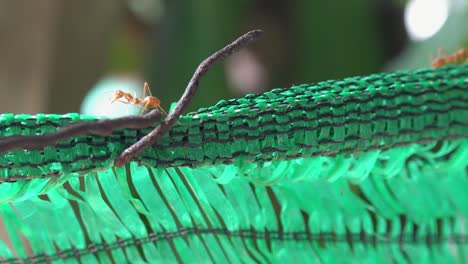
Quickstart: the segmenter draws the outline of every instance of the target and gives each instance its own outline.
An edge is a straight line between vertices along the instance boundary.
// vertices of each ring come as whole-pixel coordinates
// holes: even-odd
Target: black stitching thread
[[[320,122],[319,126],[313,127],[295,126],[283,131],[273,129],[263,130],[261,134],[252,136],[239,134],[233,135],[228,131],[219,131],[215,134],[218,138],[223,135],[231,136],[225,139],[209,138],[203,138],[201,143],[191,143],[184,141],[172,142],[168,144],[156,144],[152,147],[155,148],[160,149],[161,146],[170,148],[179,147],[198,147],[207,143],[223,143],[232,142],[234,137],[237,140],[241,139],[248,140],[252,140],[257,138],[260,140],[264,139],[266,135],[291,135],[298,131],[314,131],[326,128],[338,128],[346,126],[344,125],[365,124],[369,124],[375,122],[376,120],[383,121],[393,121],[398,120],[403,117],[423,116],[427,114],[447,113],[449,111],[455,109],[451,109],[444,112],[444,110],[440,111],[428,111],[422,114],[418,113],[409,113],[404,115],[390,116],[384,118],[380,116],[366,120],[356,119],[349,119],[342,122]],[[284,125],[301,121],[309,121],[309,119],[302,117],[296,117],[298,118],[291,119],[284,122],[280,122],[272,121],[263,123],[259,126],[251,127],[244,125],[234,127],[236,130],[255,131],[262,127],[269,125]],[[204,130],[200,130],[197,136],[203,137],[207,135]],[[188,137],[193,136],[193,134],[185,134],[184,136]],[[454,123],[465,124],[457,121],[451,121]],[[430,125],[424,128],[432,127]],[[356,135],[347,135],[350,137]],[[378,133],[371,135],[373,136],[378,134]],[[403,129],[398,131],[404,131]],[[467,111],[468,107],[466,107]]]
[[[393,100],[402,97],[410,96],[415,97],[432,95],[433,94],[440,98],[440,92],[463,92],[466,88],[458,86],[447,87],[447,90],[428,89],[420,92],[414,92],[402,91],[398,93],[389,95],[378,92],[371,94],[367,94],[366,98],[347,98],[341,102],[332,102],[324,100],[320,101],[316,101],[313,106],[309,107],[298,107],[298,109],[302,109],[306,111],[312,111],[317,109],[330,108],[337,108],[344,107],[351,103],[362,104],[373,102],[377,100]],[[261,109],[254,107],[257,103],[253,103],[250,105],[245,105],[245,108],[252,112],[264,114],[277,114],[281,112],[276,109],[267,109],[259,111]],[[231,120],[250,118],[256,119],[259,115],[256,115],[251,115],[247,116],[241,115],[232,116]],[[438,101],[432,99],[428,99],[423,102],[425,104],[434,102],[439,103],[447,102],[447,99]],[[217,114],[220,113],[226,112],[226,110],[220,111],[226,107],[224,107],[220,110],[215,111]],[[190,116],[198,115],[200,113],[196,112],[194,113],[190,113]],[[291,104],[285,103],[284,104],[280,104],[280,106],[287,106]],[[335,100],[341,98],[342,96],[332,98]],[[300,98],[305,100],[312,99],[310,98]],[[398,102],[395,106],[399,106]],[[372,109],[379,109],[378,107]],[[454,99],[453,97],[448,100]],[[294,105],[300,105],[299,103]]]
[[[107,134],[115,129],[109,123],[117,123],[121,126],[123,122],[117,122],[120,120],[99,120],[95,122],[83,122],[73,123],[67,126],[79,126],[84,130],[88,127],[95,131],[97,126],[101,130],[105,129]],[[372,101],[376,99],[393,99],[400,96],[405,95],[419,96],[428,94],[431,90],[426,90],[419,93],[412,93],[402,92],[398,94],[390,96],[376,94],[377,96],[368,98],[363,100],[354,99],[346,100],[346,103],[363,103]],[[311,108],[302,108],[308,111],[320,107],[329,106],[333,106],[333,104],[329,102],[317,102],[317,105]],[[2,144],[10,144],[8,142],[10,138],[21,137],[27,138],[29,136],[12,136],[10,137],[5,137],[0,139],[0,148]],[[35,140],[40,140],[41,137],[50,139],[48,141],[53,141],[54,136],[50,135],[55,133],[60,134],[60,133],[55,132],[50,134],[45,134],[41,136],[34,136]],[[147,121],[144,116],[140,118],[136,117],[124,117],[123,119],[131,119],[132,121],[139,122]],[[256,119],[258,115],[254,116],[242,116],[234,117],[230,120],[235,122],[236,118],[238,119]],[[270,113],[279,114],[275,109],[270,109],[257,112],[257,113],[262,115]],[[462,91],[465,89],[458,87],[452,87],[450,91]],[[101,127],[96,123],[105,122],[106,125]],[[149,117],[151,113],[147,115]]]
[[[104,161],[109,158],[110,155],[107,154],[103,155],[94,155],[90,154],[92,155],[84,155],[76,156],[75,159],[65,161],[56,159],[50,160],[46,160],[39,163],[17,163],[14,165],[0,165],[0,169],[10,169],[14,167],[27,167],[27,166],[31,167],[42,166],[52,163],[70,164],[84,160],[89,160],[94,162],[97,161],[97,162]]]
[[[353,118],[348,119],[343,122],[321,122],[321,127],[329,126],[332,127],[338,127],[343,125],[360,124],[366,124],[382,120],[397,120],[401,118],[419,116],[431,114],[445,114],[455,110],[468,110],[468,100],[466,101],[455,98],[442,104],[436,101],[429,103],[439,106],[456,103],[462,104],[464,106],[450,106],[449,108],[442,110],[432,109],[423,113],[417,112],[405,112],[392,116],[388,115],[377,115],[369,119],[361,119]],[[375,109],[367,111],[351,111],[343,114],[337,115],[330,113],[324,113],[312,118],[307,118],[303,116],[298,116],[290,119],[284,122],[279,122],[274,120],[258,123],[256,127],[252,127],[242,124],[232,127],[239,130],[256,130],[261,127],[269,125],[282,125],[300,121],[309,122],[319,121],[320,119],[329,118],[344,118],[355,114],[359,114],[363,115],[375,112]],[[105,146],[109,143],[123,142],[127,143],[127,139],[134,142],[137,137],[131,136],[126,136],[122,131],[117,131],[102,141],[93,141],[88,138],[78,138],[72,142],[66,143],[58,143],[54,146],[61,148],[67,148],[76,146],[78,144],[85,143],[91,146],[98,147]],[[230,134],[229,131],[219,131],[215,129],[206,128],[200,129],[197,135],[204,136],[209,133],[215,133],[218,138],[221,135]],[[414,104],[406,103],[393,107],[383,107],[378,109],[386,112],[395,110],[401,107],[419,107],[425,105],[430,102],[419,104]],[[176,131],[169,132],[171,137],[179,136],[183,137],[191,135],[188,131],[196,126],[192,126],[187,128],[184,132]],[[217,122],[213,120],[202,120],[204,127],[209,125],[214,126]],[[289,111],[297,111],[308,110],[303,108],[293,108]],[[171,144],[160,144],[159,146],[171,147],[172,146],[180,146]],[[234,122],[233,118],[225,121],[228,122]],[[254,119],[256,118],[247,117],[244,119]],[[137,129],[137,133],[140,132],[144,132]],[[122,137],[126,137],[124,141],[122,141]]]
[[[407,136],[413,134],[417,134],[424,130],[430,129],[435,131],[442,130],[447,130],[447,126],[443,126],[427,125],[420,130],[410,129],[403,129],[398,131],[398,134],[390,134],[382,132],[373,134],[369,138],[351,135],[341,140],[325,139],[320,139],[313,145],[308,145],[297,143],[295,144],[303,148],[311,148],[325,144],[329,144],[333,145],[340,144],[347,142],[371,141],[373,139],[389,138],[398,136],[401,137]],[[93,161],[103,161],[110,157],[110,155],[105,154],[100,156],[94,155],[90,156],[82,155],[73,160],[66,161],[54,160],[49,160],[38,163],[25,163],[15,164],[15,167],[24,167],[31,166],[29,167],[41,166],[55,162],[69,164],[82,160],[89,159]],[[247,141],[250,140],[263,140],[268,135],[273,135],[269,132],[255,136],[236,137],[236,141],[242,139]],[[265,153],[272,152],[286,153],[287,151],[273,147],[262,148]],[[277,134],[293,134],[297,131],[292,129],[285,131],[273,131]],[[449,124],[451,126],[458,125],[464,127],[468,127],[468,123],[464,123],[455,121]],[[235,152],[233,154],[234,158],[237,153],[247,154],[251,154],[253,157],[263,153]],[[215,143],[225,143],[232,142],[232,140],[216,140]],[[199,144],[184,144],[185,147],[199,147]],[[14,167],[12,165],[3,165],[1,168],[5,169]],[[165,161],[160,160],[158,164],[164,164]],[[306,130],[309,131],[308,128],[301,128],[300,131]],[[310,128],[313,132],[315,128]],[[153,159],[152,157],[148,157],[149,159]],[[431,138],[434,139],[438,138]]]
[[[364,84],[357,81],[361,80],[364,82],[366,87],[373,85],[377,85],[382,87],[391,85],[397,81],[403,79],[400,77],[410,77],[407,72],[395,72],[397,73],[385,74],[380,74],[376,76],[371,75],[373,80],[369,83],[368,80],[369,76],[358,76],[359,79],[355,80],[356,77],[347,78],[342,80],[333,80],[322,82],[300,85],[291,87],[294,91],[297,89],[303,89],[312,88],[314,93],[327,92],[331,94],[338,94],[343,91],[333,89],[339,82],[339,86],[346,87],[346,92],[357,92],[362,91]],[[399,84],[409,85],[414,84],[420,84],[421,81],[428,82],[440,81],[446,83],[446,73],[442,73],[437,76],[424,76],[424,78],[414,78],[410,80],[405,80]],[[203,110],[197,113],[204,113],[209,111],[216,107],[223,107],[236,106],[240,105],[238,99],[230,99],[224,101],[220,104],[213,107],[204,108]],[[287,90],[289,88],[282,88],[278,89],[274,89],[266,93],[271,94],[280,95],[284,92],[291,91],[291,89]],[[253,98],[264,99],[271,99],[266,95],[262,95],[256,96],[248,95],[244,98],[255,99]],[[449,77],[454,78],[464,77],[466,73],[456,73]],[[428,68],[424,73],[435,73],[433,69]],[[390,74],[391,78],[384,78],[386,82],[382,82],[382,77],[388,77]]]
[[[418,134],[421,130],[404,129],[406,130],[400,130],[401,133],[397,134],[375,133],[370,138],[366,138],[357,136],[350,136],[341,140],[322,139],[318,140],[316,145],[308,145],[297,143],[296,144],[304,149],[308,149],[325,144],[342,144],[343,142],[364,141],[375,139],[389,138],[397,136],[403,137],[412,134]],[[41,166],[54,162],[71,163],[86,159],[92,159],[98,161],[102,161],[108,159],[111,155],[106,155],[90,157],[85,155],[83,156],[79,156],[78,159],[68,161],[50,160],[35,164],[27,163],[16,165],[14,167]],[[264,153],[252,153],[241,151],[237,152],[233,152],[232,157],[226,159],[229,160],[239,156],[254,157],[260,154],[266,154]],[[177,163],[177,161],[184,161],[189,163],[196,163],[201,161],[195,160],[185,159],[177,159],[170,161],[158,160],[158,164],[163,165]],[[330,151],[319,154],[320,152],[313,153],[316,155],[322,155],[324,154],[329,155],[335,153],[335,154],[348,152],[350,150],[357,150],[354,148],[348,148],[347,151]],[[263,149],[264,152],[271,152],[286,153],[287,151],[277,148],[272,147]],[[446,130],[447,126],[438,127],[440,126],[429,125],[423,128],[423,130],[429,129],[436,130]],[[385,149],[397,145],[396,143],[389,146],[385,145],[381,146],[377,146],[373,149]],[[459,125],[463,127],[468,127],[468,124],[457,122],[453,122],[449,125]],[[421,140],[439,140],[439,138],[428,137]],[[224,157],[218,157],[211,161],[215,164],[217,160],[222,160]],[[460,135],[455,135],[455,137],[464,137],[468,134],[462,134]],[[410,142],[404,142],[403,146],[408,144],[406,143],[417,142],[419,141],[412,141]],[[252,139],[262,139],[262,137],[256,136]],[[153,159],[153,157],[147,156],[143,157],[147,159]],[[198,147],[199,145],[192,146],[188,145],[183,146]],[[359,149],[359,151],[365,151],[373,148],[363,150]],[[13,167],[5,166],[2,168],[9,168]],[[295,132],[285,131],[287,133],[293,133]],[[301,157],[294,155],[293,158]],[[243,138],[248,140],[248,137]],[[264,136],[270,134],[266,133]],[[241,139],[240,137],[235,139]],[[140,162],[143,159],[139,159]]]
[[[372,98],[376,95],[380,98],[379,96],[388,95],[389,97],[388,93],[395,96],[394,98],[398,97],[400,94],[413,95],[419,95],[422,93],[427,93],[431,92],[440,93],[449,91],[453,88],[459,87],[458,85],[454,85],[444,84],[445,89],[440,89],[441,86],[426,87],[414,91],[422,91],[416,93],[406,90],[398,91],[397,93],[387,90],[376,90],[371,93],[369,92],[362,92],[355,95],[365,95]],[[232,108],[241,105],[238,99],[232,99],[238,103],[224,104],[217,105],[195,112],[188,114],[191,115],[199,114],[203,113],[208,114],[213,111],[217,112],[221,112],[225,108]],[[241,103],[244,108],[248,108],[254,106],[259,103],[257,101],[262,99],[269,103],[278,103],[288,100],[281,97],[273,99],[269,98],[262,98],[262,93],[258,97],[250,98],[248,99],[253,101],[253,102],[246,104]],[[325,95],[323,94],[315,94],[310,93],[302,94],[298,93],[297,95],[288,95],[288,98],[294,97],[292,98],[307,100],[312,101],[318,95]],[[338,99],[343,98],[343,95],[337,94],[339,95],[329,96],[334,100]],[[339,106],[344,105],[344,103],[333,103],[332,106]],[[322,102],[322,105],[327,99],[325,98],[321,101],[317,101],[317,103]],[[345,99],[349,100],[352,98],[348,97]]]
[[[408,141],[402,141],[390,144],[369,146],[369,147],[362,149],[357,149],[354,147],[349,147],[334,151],[319,151],[312,153],[310,157],[323,155],[328,156],[349,153],[358,151],[362,152],[379,149],[384,150],[394,147],[403,146],[413,144],[419,144],[443,140],[450,140],[468,137],[468,133],[451,135],[443,137],[431,137]],[[217,164],[232,164],[234,158],[241,156],[248,158],[257,158],[252,161],[255,162],[268,162],[276,159],[270,158],[258,157],[258,156],[266,153],[253,153],[242,151],[232,153],[231,157],[217,157],[214,159],[207,158],[205,155],[204,160],[209,160],[209,163],[203,163],[203,160],[194,160],[182,158],[169,161],[159,159],[155,160],[158,165],[171,165],[176,164],[178,166],[198,167],[193,164],[202,164],[206,165]],[[281,157],[281,160],[285,160],[310,156],[304,156],[303,152],[297,154],[291,154]],[[147,160],[154,160],[154,157],[143,155],[141,159],[137,157],[135,161],[142,163],[147,164]],[[272,148],[265,149],[270,152],[283,153],[288,153],[288,151],[271,147]],[[304,149],[309,149],[317,146],[313,146],[301,144],[300,146]],[[387,137],[395,137],[391,135]],[[359,142],[359,139],[354,140]]]
[[[311,131],[321,128],[328,127],[338,127],[346,125],[359,124],[367,124],[381,120],[397,120],[401,118],[427,115],[432,114],[445,114],[455,110],[468,110],[468,106],[452,106],[444,110],[432,110],[421,113],[411,112],[406,112],[392,116],[377,115],[369,119],[348,119],[343,122],[321,122],[320,126],[314,129],[309,127],[305,127],[306,130]],[[125,136],[122,132],[118,132],[108,137],[108,140],[102,141],[90,141],[86,138],[82,140],[78,139],[69,143],[59,143],[55,146],[62,148],[69,148],[84,143],[94,147],[100,147],[105,146],[109,143],[126,143],[128,140],[133,141],[139,137],[129,136]],[[338,118],[347,116],[345,115],[335,115],[326,113],[313,118],[307,118],[303,116],[299,116],[290,119],[284,122],[279,122],[273,120],[259,123],[254,128],[243,124],[233,127],[237,130],[258,130],[258,128],[270,125],[283,125],[301,121],[306,122],[313,122],[325,118]],[[223,135],[231,135],[229,131],[217,131],[219,130],[205,128],[198,131],[198,135],[202,137],[206,136],[209,133],[214,133],[218,138]],[[168,144],[160,144],[155,146],[163,146],[169,148],[183,146],[197,146],[200,144],[193,144],[182,142],[172,142]],[[170,133],[170,136],[178,136],[185,137],[193,134],[175,131]],[[218,142],[218,139],[204,139],[202,143],[213,142]],[[468,101],[455,100],[449,103],[457,102],[462,103],[468,103]],[[303,127],[294,127],[294,131],[300,130]],[[211,122],[203,121],[204,127]],[[387,111],[394,110],[387,108],[382,108],[382,110]],[[360,114],[364,114],[373,113],[365,111]],[[277,130],[269,130],[267,131],[276,133]],[[236,135],[236,138],[243,138],[243,136]],[[349,115],[353,115],[353,111],[346,114]],[[293,109],[297,111],[302,109]],[[279,132],[284,134],[285,131]],[[189,127],[186,131],[190,131]],[[121,137],[125,137],[123,141]]]
[[[403,137],[408,135],[417,134],[424,130],[429,129],[436,131],[447,130],[447,126],[442,126],[428,125],[419,130],[413,129],[400,129],[398,134],[392,134],[383,132],[375,133],[370,137],[362,137],[358,135],[349,135],[341,140],[328,139],[326,138],[316,140],[316,145],[309,145],[298,143],[294,143],[302,148],[310,148],[326,144],[334,145],[341,144],[345,142],[349,143],[353,143],[353,141],[370,141],[374,139],[390,138],[395,137]],[[268,135],[285,135],[290,136],[299,131],[314,131],[318,129],[314,128],[302,127],[298,129],[292,129],[284,131],[270,130],[265,130],[265,133],[253,136],[245,135],[239,136],[235,136],[235,140],[253,141],[254,140],[263,141]],[[180,142],[170,144],[171,148],[178,147],[188,147],[193,148],[200,147],[208,143],[216,143],[225,144],[235,141],[231,138],[227,139],[215,139],[211,140],[207,139],[200,144]],[[468,123],[464,123],[456,121],[452,121],[449,126],[455,126],[468,127]],[[275,149],[275,152],[287,152],[273,147],[261,149],[264,150]],[[158,146],[154,146],[153,149],[158,149]],[[253,154],[258,156],[259,153]]]
[[[218,157],[213,160],[205,156],[204,159],[211,161],[208,163],[197,160],[185,159],[186,158],[176,159],[171,161],[157,160],[158,165],[171,165],[177,164],[179,166],[196,167],[201,164],[205,165],[220,164],[232,164],[233,160],[234,159],[240,156],[249,157],[257,157],[256,162],[268,162],[273,160],[273,158],[257,158],[258,154],[254,154],[240,151],[234,153],[229,157]],[[383,150],[391,148],[413,144],[421,144],[435,141],[452,140],[468,137],[468,133],[464,134],[447,135],[443,137],[431,137],[408,141],[400,141],[392,144],[386,145],[369,146],[369,147],[358,150],[363,152],[367,151],[380,149]],[[55,170],[53,173],[50,173],[39,176],[10,176],[7,178],[0,178],[0,183],[7,182],[14,182],[18,180],[31,180],[39,178],[49,178],[62,176],[63,173],[58,174]],[[324,151],[314,152],[310,157],[322,155],[336,155],[348,153],[356,151],[356,148],[350,147],[334,151]],[[69,173],[77,173],[86,172],[97,168],[97,166],[93,165],[88,167],[84,167],[78,170],[73,170]],[[282,160],[294,159],[295,158],[306,157],[301,153],[284,156]],[[135,162],[142,162],[145,160],[153,160],[154,157],[144,156],[141,158],[137,158]],[[271,148],[271,151],[282,153],[287,152],[279,149]],[[313,146],[304,145],[304,148],[312,148]]]
[[[20,261],[32,261],[43,262],[46,260],[53,261],[65,258],[66,259],[73,257],[77,258],[90,254],[94,254],[105,251],[112,251],[118,249],[169,240],[176,238],[197,235],[214,235],[230,237],[239,237],[243,239],[265,240],[267,237],[269,241],[296,242],[348,243],[351,239],[351,243],[356,243],[371,244],[376,242],[380,244],[392,244],[407,245],[428,244],[429,241],[434,244],[440,244],[448,242],[454,243],[458,245],[465,245],[468,241],[468,235],[464,234],[452,234],[445,236],[438,234],[429,234],[415,237],[411,234],[402,233],[393,237],[388,234],[367,234],[363,231],[356,233],[337,234],[333,232],[329,232],[313,233],[305,231],[290,232],[278,231],[257,231],[250,229],[231,231],[224,229],[214,229],[184,228],[183,233],[179,231],[154,233],[150,233],[147,237],[139,238],[132,237],[125,239],[118,239],[113,243],[104,245],[102,244],[90,244],[84,249],[74,249],[64,250],[59,253],[48,255],[43,253],[22,259],[21,258],[1,260],[0,263],[10,263]]]
[[[61,177],[64,173],[61,171],[53,171],[51,172],[46,174],[35,176],[20,176],[14,175],[16,176],[10,176],[6,178],[0,178],[0,184],[3,183],[12,183],[17,181],[18,180],[26,180],[41,179],[54,178]],[[69,173],[81,173],[88,172],[92,170],[97,168],[97,166],[96,165],[92,165],[90,166],[81,168],[70,171]]]
[[[428,95],[431,93],[437,94],[441,91],[433,89],[435,90],[427,90],[417,93],[407,92],[403,92],[393,95],[388,96],[384,95],[379,95],[361,100],[355,99],[351,99],[339,104],[335,104],[328,102],[317,102],[317,104],[311,107],[292,107],[287,111],[294,110],[313,111],[313,110],[324,107],[338,107],[345,106],[349,103],[368,103],[378,99],[395,99],[401,96],[419,96]],[[419,104],[404,103],[387,108],[384,106],[378,108],[374,108],[366,111],[351,111],[346,114],[366,114],[374,112],[376,109],[391,110],[395,110],[401,107],[420,107],[427,104],[433,104],[440,105],[455,102],[466,103],[467,101],[456,98],[451,98],[446,101],[440,101],[429,99]],[[234,121],[247,119],[252,120],[256,119],[260,116],[267,114],[274,114],[278,115],[280,112],[275,109],[268,109],[266,110],[258,111],[259,114],[250,116],[244,116],[242,115],[230,117],[229,121],[234,122]],[[333,117],[341,117],[344,115],[322,114],[313,119],[309,119],[313,121],[320,118]],[[465,90],[463,87],[450,87],[446,91],[452,92],[457,91],[461,92]],[[204,124],[217,124],[218,122],[214,121],[204,120]],[[17,126],[20,128],[27,127],[26,125],[21,123]],[[200,113],[196,112],[195,113],[191,113],[191,115],[196,115]],[[39,124],[36,128],[40,128],[43,124]],[[259,109],[253,108],[251,110],[257,110]],[[94,122],[86,122],[90,124]],[[58,124],[54,124],[58,128]],[[71,124],[77,124],[76,122]]]
[[[64,140],[72,137],[76,137],[82,135],[91,134],[103,136],[109,136],[115,129],[130,128],[146,128],[161,118],[161,114],[158,110],[154,110],[142,116],[131,116],[114,119],[105,119],[93,121],[78,122],[66,125],[54,132],[41,135],[20,135],[8,136],[0,138],[0,151],[2,152],[18,148],[29,149],[36,149],[55,144],[60,140]]]

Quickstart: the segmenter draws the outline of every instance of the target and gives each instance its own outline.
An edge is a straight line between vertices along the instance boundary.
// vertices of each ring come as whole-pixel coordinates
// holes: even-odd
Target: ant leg
[[[149,104],[149,102],[147,102],[142,110],[140,114],[141,114],[148,108]]]
[[[145,82],[144,86],[143,99],[145,96],[145,91],[147,90],[149,94],[149,96],[153,96],[152,95],[151,91],[147,82]],[[163,108],[158,105],[157,108],[163,113],[167,116],[168,114],[165,112]]]
[[[124,99],[120,98],[114,98],[111,102],[111,104],[115,102],[117,102],[126,104],[129,102],[121,101]]]
[[[130,102],[128,101],[126,101],[118,100],[119,104],[120,103],[128,105],[126,107],[126,113],[128,116],[129,112],[129,106]]]
[[[144,99],[146,94],[146,90],[148,86],[148,84],[146,81],[144,84],[143,90],[142,99]]]
[[[153,96],[152,95],[151,91],[147,82],[145,82],[143,90],[143,98],[145,98],[146,90],[148,91],[149,95],[149,96]]]
[[[161,106],[157,105],[159,106],[157,106],[159,110],[167,116],[168,116],[168,115]]]

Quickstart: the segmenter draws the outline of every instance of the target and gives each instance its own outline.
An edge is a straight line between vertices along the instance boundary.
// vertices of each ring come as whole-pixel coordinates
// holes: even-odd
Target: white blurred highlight
[[[438,32],[442,27],[447,19],[448,13],[448,0],[412,0],[408,2],[405,10],[404,17],[405,26],[410,38],[419,41],[424,40],[429,38]]]

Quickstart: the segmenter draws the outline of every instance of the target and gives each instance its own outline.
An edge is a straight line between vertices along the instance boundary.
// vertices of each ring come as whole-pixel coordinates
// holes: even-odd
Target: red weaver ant
[[[136,94],[132,94],[118,90],[114,91],[114,94],[111,100],[111,103],[118,101],[122,103],[128,104],[139,105],[144,105],[144,107],[141,112],[142,113],[148,108],[157,108],[163,113],[167,116],[167,114],[162,108],[160,105],[160,100],[156,97],[152,96],[149,86],[146,81],[143,90],[143,99],[136,98]],[[150,96],[146,96],[146,91],[148,91],[149,95]],[[123,99],[124,101],[120,100]]]
[[[443,51],[443,49],[439,49],[439,52],[438,57],[432,60],[432,65],[434,68],[438,68],[451,63],[460,63],[464,60],[468,59],[468,49],[464,48],[457,51],[453,54],[449,56],[440,56]]]

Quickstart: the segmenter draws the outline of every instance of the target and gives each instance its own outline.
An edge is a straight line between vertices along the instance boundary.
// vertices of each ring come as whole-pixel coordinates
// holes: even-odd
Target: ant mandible
[[[432,66],[435,68],[439,68],[447,64],[452,63],[459,63],[464,60],[468,59],[468,49],[464,48],[457,51],[452,55],[448,56],[440,56],[443,51],[443,49],[439,49],[439,53],[437,57],[438,58],[433,59],[432,62]]]
[[[152,96],[149,86],[147,82],[145,82],[143,90],[143,99],[141,99],[137,98],[135,92],[133,95],[129,93],[118,90],[114,91],[114,94],[111,100],[111,103],[118,101],[122,103],[128,104],[139,105],[144,105],[144,107],[141,112],[142,113],[148,108],[157,108],[163,113],[167,116],[167,114],[164,110],[160,105],[160,100],[156,97]],[[148,91],[149,95],[150,96],[146,96],[146,91]],[[126,101],[119,100],[122,99],[122,98],[126,100]]]

